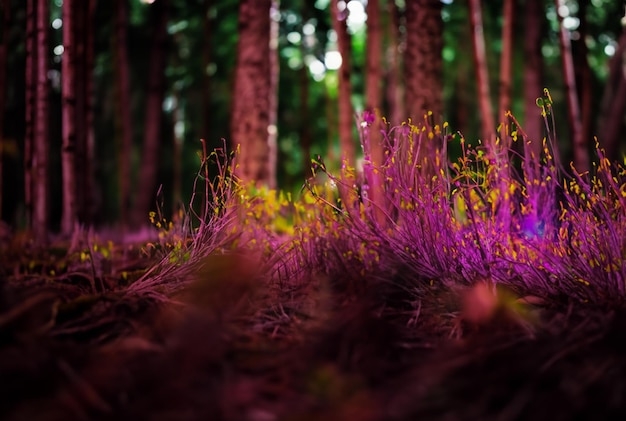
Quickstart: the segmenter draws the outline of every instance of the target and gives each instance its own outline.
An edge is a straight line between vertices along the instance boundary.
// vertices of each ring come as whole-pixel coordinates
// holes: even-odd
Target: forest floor
[[[132,287],[138,278],[148,276],[160,257],[143,244],[101,244],[68,252],[72,245],[62,243],[40,250],[22,238],[5,239],[0,248],[0,419],[5,420],[379,420],[515,420],[626,419],[626,309],[600,308],[566,299],[547,302],[529,297],[512,297],[505,306],[483,286],[451,288],[436,284],[415,303],[385,290],[385,285],[393,280],[393,273],[365,274],[360,288],[347,287],[340,280],[312,274],[287,284],[255,275],[255,258],[239,253],[209,256],[185,276],[191,276],[188,286],[173,294]]]

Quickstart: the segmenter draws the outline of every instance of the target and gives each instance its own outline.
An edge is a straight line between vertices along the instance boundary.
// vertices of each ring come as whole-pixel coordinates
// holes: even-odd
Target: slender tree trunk
[[[310,119],[309,101],[310,93],[309,87],[310,83],[310,77],[308,67],[303,63],[298,71],[300,92],[299,134],[300,140],[300,148],[302,152],[302,170],[304,180],[309,179],[313,175],[311,169],[311,149],[312,139]],[[304,42],[300,43],[300,50],[303,58],[306,53]],[[332,122],[327,120],[327,127],[331,127]],[[305,10],[303,13],[303,18],[308,15]],[[308,7],[305,2],[304,7]],[[304,33],[302,38],[304,41]]]
[[[35,240],[40,244],[47,244],[49,223],[49,163],[48,159],[49,153],[49,113],[48,52],[49,5],[47,0],[37,0],[37,24],[36,28],[37,40],[36,52],[37,56],[37,79],[36,83],[34,149],[33,166],[35,170],[33,198],[34,211],[32,227]]]
[[[93,223],[94,206],[93,155],[92,110],[92,87],[91,80],[93,65],[93,24],[94,0],[73,0],[74,18],[72,22],[72,29],[75,60],[71,79],[67,81],[73,85],[75,102],[72,116],[75,136],[74,167],[74,173],[76,197],[76,219],[81,223],[88,225]]]
[[[382,89],[381,83],[383,79],[382,56],[382,29],[380,19],[381,8],[379,0],[369,0],[366,7],[367,19],[366,69],[366,111],[371,112],[374,119],[369,129],[369,152],[371,170],[367,172],[370,198],[374,206],[374,216],[378,223],[382,224],[384,220],[383,188],[379,169],[383,163],[383,138],[381,134],[382,123],[381,119]]]
[[[235,149],[239,148],[237,175],[245,182],[266,186],[271,184],[270,153],[268,134],[270,119],[270,88],[271,84],[270,53],[270,16],[271,0],[242,0],[239,9],[239,38],[237,48],[237,59],[231,118],[231,141]]]
[[[92,194],[89,188],[87,168],[89,164],[87,160],[87,127],[86,116],[88,104],[85,94],[85,85],[87,80],[86,69],[86,49],[88,45],[86,34],[90,24],[85,21],[86,17],[85,10],[88,2],[84,0],[73,0],[73,5],[75,18],[72,23],[72,29],[75,52],[75,65],[71,79],[67,82],[73,84],[75,104],[71,118],[73,122],[75,137],[74,163],[77,219],[82,223],[88,223],[86,209],[88,196]]]
[[[168,5],[167,0],[156,0],[153,6],[153,14],[154,30],[151,49],[144,127],[144,137],[139,182],[140,187],[137,192],[137,197],[133,217],[133,225],[138,226],[144,225],[148,219],[148,213],[155,198],[157,182],[157,174],[159,159],[159,149],[161,142],[162,106],[164,97],[165,71],[164,72],[166,51],[165,43],[166,39],[166,24],[167,20],[166,9]]]
[[[481,125],[481,136],[484,142],[489,145],[494,145],[494,138],[495,124],[491,101],[485,43],[483,31],[483,25],[481,5],[481,0],[469,0],[470,12],[470,20],[472,29],[473,55],[476,71],[478,90],[478,99],[480,111]]]
[[[567,99],[570,134],[572,138],[573,162],[576,169],[579,173],[583,173],[589,170],[589,158],[588,145],[583,136],[580,106],[576,85],[570,35],[568,31],[563,25],[563,16],[557,13],[559,24],[559,37],[565,87],[565,91]],[[557,12],[565,1],[562,0],[554,0]]]
[[[209,66],[211,65],[213,53],[213,21],[212,16],[213,0],[204,0],[204,6],[203,10],[204,14],[203,25],[203,29],[204,37],[202,51],[202,93],[201,97],[202,103],[202,133],[201,138],[207,139],[211,139],[212,135],[211,124],[211,120],[210,116],[212,111],[211,102],[211,77],[208,73]]]
[[[280,67],[278,46],[279,42],[280,0],[272,0],[270,12],[270,37],[269,41],[270,45],[269,52],[270,83],[269,96],[269,117],[268,134],[269,156],[269,179],[268,186],[274,190],[277,186],[276,174],[277,168],[278,146],[278,115],[279,85]]]
[[[85,16],[83,19],[85,23],[84,33],[85,45],[84,49],[85,53],[83,73],[84,85],[85,111],[84,121],[85,125],[84,131],[84,135],[86,143],[86,155],[84,159],[85,167],[82,176],[85,180],[84,199],[84,215],[83,222],[92,226],[95,222],[95,217],[98,210],[98,203],[101,203],[102,198],[96,195],[95,173],[96,153],[95,149],[94,116],[94,93],[93,74],[95,59],[94,43],[95,41],[95,16],[96,0],[86,0],[84,10]]]
[[[617,90],[615,93],[610,111],[606,119],[606,125],[603,137],[605,141],[607,156],[610,160],[621,161],[624,153],[624,138],[626,107],[626,78],[622,72]],[[620,156],[620,148],[622,153]]]
[[[441,16],[441,10],[442,4],[440,0],[406,0],[406,48],[404,60],[405,76],[405,100],[408,116],[420,122],[425,113],[431,111],[435,119],[440,120],[443,114],[443,85],[442,81],[443,63],[442,59],[443,39],[443,22]]]
[[[352,88],[351,87],[351,43],[350,36],[347,30],[347,7],[343,10],[338,9],[340,2],[337,0],[332,0],[330,5],[331,13],[332,26],[337,35],[338,46],[339,52],[342,58],[342,62],[338,72],[338,109],[339,139],[342,163],[345,163],[349,167],[354,167],[356,154],[353,136],[354,114],[351,99]]]
[[[120,225],[126,229],[128,222],[128,213],[130,209],[131,174],[130,159],[132,150],[133,136],[130,96],[130,75],[128,59],[127,29],[128,23],[128,0],[116,0],[115,31],[114,37],[115,79],[117,105],[116,122],[118,137],[118,173]]]
[[[626,64],[626,30],[623,29],[618,43],[618,47],[615,55],[610,62],[610,71],[606,89],[603,100],[601,115],[603,116],[599,125],[602,129],[600,140],[601,144],[605,150],[607,157],[612,161],[621,161],[625,152],[624,132],[626,124],[625,118],[626,114]]]
[[[74,24],[76,7],[75,0],[64,0],[62,12],[63,22],[63,44],[64,48],[62,61],[62,169],[63,199],[61,229],[62,233],[69,235],[77,221],[76,196],[76,169],[75,165],[76,153],[76,140],[75,123],[76,101],[75,71],[76,67],[76,56],[74,36],[75,32]]]
[[[382,32],[380,18],[380,7],[379,0],[369,0],[366,7],[367,19],[366,65],[366,84],[365,88],[366,98],[366,109],[372,112],[379,112],[382,100],[382,87],[381,83],[382,79]]]
[[[202,133],[200,138],[206,140],[210,145],[213,138],[212,121],[211,116],[213,112],[212,101],[212,76],[208,73],[213,60],[213,32],[215,23],[214,14],[214,0],[204,0],[203,5],[203,11],[204,15],[203,22],[203,28],[204,38],[202,48],[202,92],[201,97]],[[207,201],[205,200],[200,202],[202,216],[206,213],[204,208],[207,206]]]
[[[500,60],[500,83],[499,100],[498,115],[499,123],[505,125],[506,121],[505,113],[510,110],[511,104],[511,89],[512,67],[513,39],[514,13],[514,0],[504,0],[502,35],[502,50]],[[504,131],[501,136],[504,138]]]
[[[525,61],[523,78],[524,84],[524,104],[525,108],[524,115],[524,129],[529,138],[531,152],[538,158],[542,152],[543,128],[541,116],[536,103],[536,99],[542,95],[543,89],[542,83],[543,75],[543,60],[541,50],[542,32],[543,22],[545,18],[543,0],[526,0],[524,9],[525,31],[523,48]]]
[[[63,210],[61,224],[62,233],[70,235],[76,223],[80,222],[88,225],[93,223],[93,175],[92,171],[93,153],[92,110],[92,92],[91,79],[93,64],[93,24],[94,0],[66,0],[63,5],[63,31],[64,53],[62,63],[62,152]]]
[[[8,64],[7,59],[7,55],[9,40],[9,30],[8,30],[10,19],[10,2],[4,1],[0,7],[0,10],[2,22],[2,33],[0,33],[1,40],[0,41],[0,220],[3,220],[3,195],[4,191],[3,186],[3,163],[4,147],[5,143],[4,138],[4,115],[6,95],[7,71]]]
[[[398,125],[406,119],[406,113],[404,109],[404,103],[402,81],[402,66],[400,50],[401,39],[400,34],[399,12],[395,1],[387,1],[387,13],[386,32],[387,38],[386,59],[387,63],[386,76],[386,89],[385,94],[388,107],[388,118],[392,126]]]
[[[592,99],[593,93],[592,74],[588,59],[588,50],[586,42],[588,35],[588,26],[587,13],[589,6],[589,0],[579,0],[579,9],[578,13],[580,24],[578,30],[579,38],[573,46],[574,50],[575,73],[580,101],[582,132],[582,136],[586,144],[593,136],[593,120]]]
[[[28,229],[33,230],[33,216],[34,208],[33,202],[34,172],[35,130],[36,85],[37,81],[37,36],[36,32],[37,20],[37,0],[27,0],[26,8],[27,12],[26,21],[26,59],[25,92],[25,128],[24,151],[24,182],[26,221]]]

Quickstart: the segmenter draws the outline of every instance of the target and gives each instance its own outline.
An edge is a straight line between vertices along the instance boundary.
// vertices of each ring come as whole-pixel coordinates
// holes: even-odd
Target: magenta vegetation
[[[624,359],[626,248],[626,169],[609,162],[598,148],[591,172],[582,174],[560,162],[551,122],[551,103],[548,95],[540,101],[548,132],[540,154],[511,114],[497,138],[472,143],[426,114],[425,119],[382,130],[384,158],[379,166],[370,161],[372,115],[366,113],[358,123],[364,159],[357,167],[330,168],[319,156],[312,160],[312,174],[297,196],[242,184],[234,175],[238,156],[221,149],[204,153],[188,210],[168,221],[158,210],[150,215],[159,237],[143,246],[143,267],[128,263],[133,250],[86,238],[69,247],[66,257],[40,267],[25,249],[1,261],[12,270],[0,271],[0,419],[59,419],[386,420],[623,419],[625,414],[626,366]],[[450,158],[452,149],[460,149],[459,159]],[[54,260],[53,251],[48,251],[44,261]]]

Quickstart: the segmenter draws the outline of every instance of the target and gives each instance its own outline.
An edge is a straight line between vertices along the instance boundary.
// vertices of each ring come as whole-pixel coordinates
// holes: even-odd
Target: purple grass
[[[531,155],[528,139],[513,117],[509,115],[513,129],[491,147],[479,143],[473,146],[459,135],[463,155],[455,162],[448,162],[447,144],[456,138],[445,132],[447,125],[432,125],[427,115],[419,124],[407,123],[383,132],[386,154],[383,164],[375,168],[369,161],[369,125],[365,119],[360,123],[365,160],[362,177],[345,176],[355,170],[347,167],[341,177],[326,174],[339,188],[342,207],[338,207],[316,193],[321,208],[315,217],[296,230],[304,236],[295,240],[309,267],[328,274],[342,273],[357,282],[367,275],[396,279],[404,290],[419,290],[440,283],[447,286],[480,282],[511,287],[520,294],[557,298],[568,297],[584,302],[620,305],[624,298],[626,239],[626,181],[623,167],[610,165],[600,149],[596,150],[598,158],[593,174],[564,173],[556,160],[555,141],[549,136],[540,157]],[[368,192],[374,179],[382,180],[383,199],[377,203],[369,199]],[[516,156],[512,147],[515,142],[523,142],[523,156]],[[349,186],[345,180],[361,179],[359,186]],[[515,157],[522,163],[515,169],[509,158]],[[376,212],[385,216],[383,221],[375,217]]]

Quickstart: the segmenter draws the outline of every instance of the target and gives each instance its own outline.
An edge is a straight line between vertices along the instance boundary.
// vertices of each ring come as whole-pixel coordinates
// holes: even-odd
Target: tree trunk
[[[504,0],[502,34],[502,48],[500,60],[500,83],[499,98],[498,123],[503,125],[503,129],[506,124],[506,112],[510,111],[511,103],[511,89],[512,67],[513,41],[514,11],[514,0]],[[503,130],[502,137],[503,139],[506,133]]]
[[[351,87],[351,43],[350,36],[347,30],[347,6],[342,10],[338,9],[340,3],[347,4],[336,0],[332,0],[330,5],[331,13],[332,26],[337,35],[337,39],[339,52],[342,58],[342,62],[338,72],[338,126],[340,149],[342,164],[344,163],[349,167],[354,167],[356,155],[353,134],[354,117],[351,99],[352,88]]]
[[[542,33],[543,23],[545,16],[543,4],[543,0],[526,0],[525,5],[524,25],[525,29],[524,42],[523,46],[525,59],[523,79],[524,85],[524,129],[529,138],[531,152],[538,158],[542,152],[543,130],[543,122],[538,108],[536,104],[536,99],[542,95],[543,89],[542,83],[543,75],[543,59],[541,51]]]
[[[10,20],[10,2],[4,1],[0,8],[2,23],[2,33],[0,33],[0,119],[0,222],[3,218],[3,195],[4,191],[3,186],[3,159],[4,151],[3,151],[5,143],[4,138],[4,115],[6,94],[7,70],[8,63],[7,60],[7,55],[9,40],[9,32],[8,27]]]
[[[626,64],[626,30],[623,29],[618,43],[618,47],[615,55],[610,62],[610,70],[606,90],[604,95],[601,113],[602,119],[599,127],[603,128],[599,139],[605,151],[606,155],[611,161],[622,161],[625,147],[624,136],[626,108]]]
[[[494,145],[495,135],[494,137],[495,125],[490,94],[488,68],[487,64],[485,43],[483,31],[483,26],[481,4],[481,0],[469,0],[470,14],[470,20],[472,29],[473,55],[476,71],[478,90],[478,101],[480,110],[481,128],[481,137],[486,144],[491,146]]]
[[[76,59],[76,65],[70,81],[74,86],[75,98],[75,105],[72,116],[75,133],[75,156],[74,165],[75,173],[76,205],[77,219],[83,223],[88,222],[86,210],[87,198],[91,193],[87,179],[87,125],[86,121],[87,103],[85,94],[86,74],[85,66],[87,42],[86,35],[89,25],[85,20],[85,16],[86,0],[76,0],[72,2],[76,19],[73,22],[73,40],[75,45]]]
[[[441,16],[441,10],[442,4],[440,0],[406,0],[406,46],[404,66],[405,70],[405,100],[408,116],[420,122],[426,112],[432,111],[434,118],[438,120],[442,119],[443,109],[443,87],[442,80],[443,64],[442,60],[443,38],[443,22]]]
[[[383,79],[382,58],[382,31],[380,19],[380,0],[369,0],[366,7],[367,19],[366,72],[366,110],[373,117],[373,121],[367,129],[369,133],[369,150],[364,151],[369,154],[371,168],[366,173],[368,179],[370,199],[374,205],[374,216],[377,222],[381,224],[385,221],[383,210],[385,206],[380,172],[378,169],[383,165],[383,137],[381,133],[382,123],[381,119],[382,89],[381,83]]]
[[[270,76],[269,99],[269,117],[268,134],[269,156],[269,180],[268,184],[271,189],[275,189],[277,186],[276,174],[277,168],[278,144],[278,112],[280,67],[278,46],[279,44],[280,0],[272,0],[270,15],[270,37],[269,60]]]
[[[574,166],[579,173],[583,173],[589,171],[589,158],[588,145],[583,136],[580,108],[576,85],[570,35],[568,31],[563,25],[563,16],[557,13],[559,24],[559,37],[563,70],[563,77],[565,85],[565,92],[567,100],[570,134],[572,141],[573,160]],[[557,12],[563,4],[564,0],[555,0],[555,5]]]
[[[298,71],[299,80],[300,94],[299,100],[300,104],[299,123],[299,131],[300,149],[302,152],[302,161],[301,163],[303,175],[303,179],[307,180],[313,175],[311,169],[311,149],[312,139],[310,119],[310,110],[309,106],[310,90],[310,76],[309,69],[304,62]],[[307,8],[307,4],[303,1],[303,22],[306,22],[309,14]],[[307,53],[304,41],[300,43],[300,51],[303,58]],[[327,127],[334,125],[334,122],[328,121],[326,123]],[[305,38],[304,33],[301,33],[303,41]]]
[[[93,151],[91,78],[93,65],[93,24],[94,0],[84,1],[66,0],[63,5],[63,35],[64,51],[62,63],[62,178],[63,185],[61,232],[69,236],[77,222],[89,225],[93,223],[93,175],[92,171]]]
[[[71,79],[67,82],[73,84],[75,102],[72,116],[75,136],[74,167],[74,173],[76,197],[76,221],[88,225],[93,224],[94,204],[94,190],[93,169],[94,151],[92,125],[92,86],[91,79],[93,67],[93,24],[94,0],[82,1],[72,1],[74,18],[72,22],[72,31],[75,60]]]
[[[82,208],[83,215],[82,220],[83,224],[92,225],[95,223],[96,211],[102,206],[98,206],[97,202],[103,199],[96,195],[95,174],[94,164],[96,163],[95,138],[93,123],[94,118],[93,113],[94,94],[93,93],[93,74],[95,57],[94,46],[95,39],[94,35],[95,21],[94,23],[95,14],[96,0],[88,0],[81,2],[84,4],[83,13],[83,21],[85,24],[82,30],[82,37],[84,40],[84,56],[82,72],[83,86],[82,85],[84,99],[83,136],[85,144],[85,156],[80,158],[83,165],[83,172],[78,176],[84,180],[84,184]]]
[[[588,59],[588,50],[586,42],[588,35],[588,26],[587,13],[589,6],[589,0],[580,0],[578,13],[580,24],[578,29],[579,37],[577,41],[573,44],[575,68],[575,80],[577,81],[578,93],[580,100],[582,135],[583,140],[587,144],[593,136],[593,112],[592,107],[593,87],[592,74]]]
[[[615,93],[610,111],[606,119],[606,125],[603,138],[607,153],[607,157],[614,161],[621,161],[624,153],[624,138],[626,107],[626,78],[622,72],[618,87]]]
[[[25,128],[24,151],[24,182],[25,204],[25,218],[28,229],[32,230],[33,215],[34,209],[33,200],[34,174],[35,129],[36,117],[35,119],[37,72],[37,35],[36,31],[37,21],[37,0],[27,0],[26,7],[27,14],[26,19],[26,28],[25,99]]]
[[[33,165],[35,171],[34,178],[33,200],[34,212],[32,226],[35,240],[40,244],[47,244],[49,223],[49,159],[49,124],[48,120],[49,114],[48,51],[49,6],[47,0],[37,0],[37,15],[36,36],[37,74],[35,98],[35,123]]]
[[[117,109],[116,118],[116,126],[118,138],[118,162],[119,210],[120,224],[123,229],[127,227],[128,222],[128,214],[130,207],[131,176],[130,159],[132,151],[133,133],[130,97],[130,76],[128,58],[127,32],[128,20],[128,0],[116,0],[115,28],[114,39],[115,81]]]
[[[270,55],[270,16],[271,0],[241,0],[239,8],[237,59],[230,126],[233,149],[239,148],[236,173],[244,182],[267,186],[271,184],[270,153],[268,134],[270,119],[270,90],[271,82]]]
[[[366,70],[365,74],[366,78],[365,94],[366,110],[376,113],[380,111],[382,96],[382,88],[381,84],[382,78],[382,32],[380,18],[380,7],[379,0],[369,0],[366,7],[367,21],[366,64]]]
[[[143,147],[140,170],[139,185],[133,216],[133,226],[143,226],[148,220],[148,214],[151,208],[151,204],[155,199],[157,180],[157,173],[159,161],[159,150],[161,142],[162,107],[164,96],[166,49],[165,43],[166,39],[166,26],[167,20],[166,9],[168,5],[167,0],[156,0],[152,6],[153,10],[153,23],[154,30],[151,49],[144,127],[144,134]]]
[[[406,113],[404,109],[404,103],[402,83],[402,68],[400,50],[401,39],[400,38],[398,8],[395,1],[387,1],[387,11],[386,34],[387,38],[386,57],[387,66],[386,71],[386,86],[385,95],[388,106],[387,111],[387,116],[392,126],[396,126],[406,119]]]
[[[62,161],[62,181],[63,189],[61,230],[63,234],[69,235],[77,221],[76,172],[75,162],[76,158],[76,133],[75,129],[76,95],[75,75],[77,64],[77,55],[74,35],[76,31],[74,27],[76,7],[75,0],[64,0],[62,12],[63,24],[63,43],[64,47],[62,61],[62,151],[61,155]]]
[[[203,27],[204,39],[202,45],[202,92],[201,96],[202,106],[202,133],[200,137],[208,140],[212,138],[211,121],[210,115],[212,111],[211,102],[211,77],[208,73],[208,69],[212,62],[213,50],[212,41],[213,43],[213,21],[212,16],[213,0],[204,0],[204,4],[203,11],[204,15],[203,20]]]

